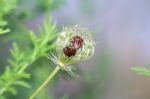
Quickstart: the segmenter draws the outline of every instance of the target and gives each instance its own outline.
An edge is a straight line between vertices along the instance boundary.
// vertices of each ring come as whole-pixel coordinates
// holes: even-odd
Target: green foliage
[[[10,29],[7,29],[6,26],[7,24],[7,27],[11,28],[11,33],[8,34],[7,37],[1,37],[1,43],[7,43],[4,41],[8,41],[15,40],[16,43],[13,43],[13,46],[10,52],[12,57],[8,59],[8,63],[9,63],[6,67],[5,71],[0,75],[0,99],[5,99],[9,97],[7,93],[9,92],[13,94],[17,94],[18,86],[30,88],[29,84],[28,85],[27,81],[30,77],[31,74],[26,71],[26,69],[30,66],[36,65],[31,63],[33,63],[37,60],[41,61],[41,57],[43,57],[48,56],[49,52],[54,46],[52,43],[56,35],[56,30],[55,25],[50,21],[52,20],[45,20],[43,27],[41,31],[40,35],[37,36],[34,32],[27,33],[28,30],[23,24],[24,21],[28,21],[30,17],[30,20],[39,15],[45,11],[53,10],[54,8],[58,8],[58,6],[60,6],[64,0],[53,0],[48,3],[46,3],[50,1],[49,0],[45,0],[43,3],[43,0],[0,0],[0,35],[3,34],[10,32]],[[33,81],[30,85],[32,85],[33,88],[35,86],[31,84],[33,83],[36,84]],[[29,94],[27,92],[22,95]],[[33,69],[31,73],[35,71]],[[41,8],[45,8],[43,9],[41,11]],[[20,20],[22,19],[27,19],[25,20]],[[30,40],[29,38],[28,36],[30,36]],[[38,63],[37,68],[39,65]],[[38,79],[40,78],[35,78]]]
[[[41,12],[40,10],[38,11],[34,10],[37,9],[43,9],[43,11],[47,11],[56,9],[56,8],[60,7],[61,4],[64,3],[65,0],[25,0],[27,1],[21,0],[19,1],[19,5],[16,4],[18,4],[18,0],[0,0],[0,35],[1,34],[7,33],[11,30],[7,29],[5,30],[1,28],[3,26],[7,25],[7,22],[5,17],[9,17],[9,18],[13,16],[13,17],[15,16],[17,18],[22,19],[28,16],[31,16],[32,17],[39,14]],[[35,2],[36,3],[34,7],[30,7],[26,8],[27,5],[31,5],[31,2]],[[16,9],[14,8],[16,8],[20,8],[18,9]],[[14,10],[15,9],[16,10],[14,11],[12,10]],[[13,11],[13,14],[12,12]],[[33,12],[35,13],[32,13]]]
[[[9,64],[6,69],[4,73],[0,76],[0,96],[4,95],[4,92],[11,92],[12,94],[16,94],[17,91],[15,87],[17,85],[27,87],[29,88],[30,87],[28,83],[24,80],[30,78],[30,74],[25,71],[27,67],[31,66],[31,64],[35,62],[35,61],[41,57],[46,56],[48,56],[48,52],[54,47],[51,43],[55,37],[56,35],[56,30],[55,26],[52,22],[51,20],[46,20],[44,23],[42,32],[41,33],[38,38],[35,34],[36,33],[30,32],[31,43],[33,46],[33,47],[30,52],[25,51],[21,50],[18,46],[18,44],[14,43],[13,42],[13,47],[11,51],[12,58],[8,60]]]
[[[131,70],[135,72],[136,74],[141,75],[148,77],[150,77],[150,70],[147,69],[142,67],[134,66],[136,67],[131,67]]]
[[[5,36],[1,36],[0,41],[3,45],[8,43],[8,41],[14,41],[17,43],[13,43],[13,46],[10,52],[12,57],[8,59],[8,63],[10,63],[6,66],[1,64],[0,68],[2,72],[0,72],[0,99],[4,99],[9,98],[10,94],[6,94],[9,92],[15,95],[20,88],[17,87],[20,86],[22,90],[27,90],[27,92],[23,92],[19,91],[19,94],[21,93],[22,95],[27,96],[23,98],[25,99],[29,95],[29,91],[28,89],[22,89],[22,85],[24,87],[30,88],[30,84],[33,88],[29,90],[31,91],[32,89],[33,91],[35,83],[40,83],[40,79],[45,80],[41,77],[42,76],[34,78],[36,82],[32,81],[32,82],[28,81],[31,75],[32,74],[32,78],[34,76],[32,73],[35,73],[36,75],[37,76],[37,72],[36,70],[28,71],[27,73],[26,69],[30,66],[36,66],[36,68],[40,68],[37,66],[42,66],[44,65],[35,64],[36,62],[35,63],[36,60],[41,61],[45,65],[46,65],[43,61],[41,57],[43,57],[47,56],[54,46],[52,43],[56,35],[56,30],[55,25],[50,21],[52,20],[45,20],[43,27],[41,31],[40,35],[35,35],[38,34],[33,32],[27,33],[28,30],[24,24],[24,22],[27,22],[40,15],[45,12],[50,13],[47,11],[51,11],[59,7],[65,0],[0,0],[0,35],[3,34],[10,32],[10,28],[12,32]],[[40,70],[42,69],[39,69],[41,73],[41,71],[49,73],[50,71],[51,70],[47,69],[49,67],[44,66],[47,68]],[[12,99],[17,99],[19,95],[13,96],[16,97]],[[3,67],[7,68],[3,71]],[[0,62],[4,63],[3,62],[3,60],[0,60]],[[45,74],[41,74],[45,76],[47,75]],[[48,64],[49,66],[49,62],[47,62]],[[27,69],[30,70],[31,68]]]
[[[37,4],[39,7],[40,8],[47,11],[47,10],[51,9],[52,10],[57,8],[60,7],[61,4],[65,2],[65,0],[36,0],[38,1]]]
[[[15,8],[16,8],[17,4],[17,1],[19,0],[0,0],[0,34],[8,33],[10,30],[9,29],[5,29],[5,30],[1,28],[1,27],[6,25],[7,23],[7,21],[3,18],[8,14]]]
[[[43,29],[41,32],[41,34],[38,38],[35,34],[36,33],[30,32],[30,35],[31,39],[33,46],[34,44],[34,49],[35,49],[33,53],[37,56],[35,57],[47,56],[47,52],[53,47],[55,46],[48,44],[51,43],[53,41],[56,36],[56,30],[55,25],[54,25],[49,21],[51,20],[47,20],[44,22]]]
[[[16,9],[17,1],[19,0],[0,0],[0,26],[3,26],[7,24],[8,23],[4,20],[4,16],[11,12],[15,7]]]
[[[20,9],[14,9],[16,10],[12,13],[13,17],[17,18],[21,21],[30,20],[36,17],[41,15],[41,13],[46,14],[44,13],[48,14],[52,11],[56,10],[56,9],[61,7],[61,5],[63,5],[65,1],[66,0],[20,0],[18,6],[16,7]]]
[[[1,28],[0,29],[0,34],[4,34],[10,32],[10,29],[5,29],[5,30]]]

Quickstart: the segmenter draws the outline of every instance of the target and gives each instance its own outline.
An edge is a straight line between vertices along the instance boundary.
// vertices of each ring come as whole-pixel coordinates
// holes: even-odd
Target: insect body
[[[65,47],[63,50],[65,55],[69,57],[74,56],[75,56],[77,50],[74,48]]]
[[[68,46],[63,49],[64,54],[69,57],[74,56],[75,56],[76,53],[78,49],[82,47],[83,45],[83,40],[80,36],[76,36],[72,38],[74,39],[71,41],[71,45],[69,48]]]
[[[83,39],[79,36],[75,36],[74,38],[73,36],[73,41],[70,42],[72,42],[72,46],[76,49],[77,49],[77,50],[83,46]]]

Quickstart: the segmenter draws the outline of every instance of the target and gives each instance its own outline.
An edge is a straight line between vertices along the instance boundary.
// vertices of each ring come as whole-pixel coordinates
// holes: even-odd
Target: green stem
[[[34,99],[35,96],[47,85],[58,72],[59,72],[60,68],[61,67],[57,66],[56,67],[53,71],[49,76],[38,89],[28,98],[30,99]]]

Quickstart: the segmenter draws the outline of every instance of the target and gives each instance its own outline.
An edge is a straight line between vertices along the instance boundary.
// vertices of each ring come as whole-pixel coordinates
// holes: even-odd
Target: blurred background
[[[89,28],[93,32],[93,36],[95,43],[95,53],[92,59],[77,65],[81,70],[80,77],[72,79],[67,79],[62,75],[60,73],[54,82],[50,84],[49,87],[44,90],[39,97],[44,97],[36,99],[150,99],[150,78],[139,76],[134,73],[130,70],[130,67],[138,65],[146,67],[150,64],[150,27],[150,11],[149,13],[150,5],[150,0],[54,0],[49,4],[45,2],[48,0],[20,0],[16,10],[9,15],[7,17],[8,22],[11,29],[13,28],[12,32],[5,35],[0,36],[0,74],[2,74],[7,63],[7,59],[10,55],[9,56],[9,51],[11,47],[12,41],[17,41],[24,48],[28,42],[27,30],[32,30],[36,32],[38,31],[38,28],[42,23],[46,15],[50,16],[56,24],[59,31],[62,27],[68,25],[80,24],[81,26]],[[8,94],[9,99],[27,99],[27,96],[40,85],[52,70],[50,67],[50,61],[44,58],[42,58],[35,62],[32,67],[27,70],[32,73],[32,77],[29,81],[33,88],[29,89],[19,87],[18,90],[20,90],[17,96],[13,96]],[[26,28],[22,27],[26,25]]]

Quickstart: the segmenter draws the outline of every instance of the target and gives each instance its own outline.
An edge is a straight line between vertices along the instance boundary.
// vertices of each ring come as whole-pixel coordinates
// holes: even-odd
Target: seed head
[[[63,29],[58,36],[58,37],[55,43],[56,46],[55,51],[56,52],[51,55],[51,59],[52,61],[63,69],[67,71],[71,71],[71,67],[72,68],[70,65],[78,63],[82,61],[83,61],[87,60],[93,56],[94,52],[94,43],[92,39],[91,35],[88,29],[80,27],[79,25],[74,25],[76,26],[72,26],[64,27]]]

